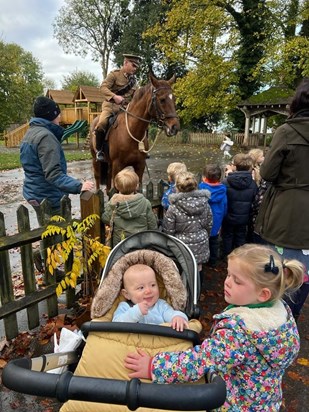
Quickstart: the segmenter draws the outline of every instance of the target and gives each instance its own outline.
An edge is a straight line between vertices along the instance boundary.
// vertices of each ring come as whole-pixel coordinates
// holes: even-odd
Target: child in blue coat
[[[199,185],[199,189],[206,189],[211,192],[211,197],[208,202],[211,208],[213,216],[213,224],[211,232],[209,239],[209,248],[210,252],[209,263],[210,266],[215,267],[217,262],[219,249],[219,233],[222,223],[223,219],[227,212],[227,189],[225,185],[221,182],[222,172],[220,165],[210,164],[205,166],[203,173],[202,181]]]

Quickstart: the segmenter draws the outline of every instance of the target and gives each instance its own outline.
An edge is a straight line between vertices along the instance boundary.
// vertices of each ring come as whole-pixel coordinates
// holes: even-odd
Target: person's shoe
[[[104,157],[102,151],[97,151],[96,156],[96,160],[102,162],[104,161]]]

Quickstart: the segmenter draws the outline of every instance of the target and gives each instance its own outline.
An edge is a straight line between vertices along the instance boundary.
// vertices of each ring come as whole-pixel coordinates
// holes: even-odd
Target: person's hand
[[[172,328],[178,331],[182,331],[189,326],[188,323],[185,318],[184,318],[180,316],[174,316],[172,320]]]
[[[141,349],[137,348],[137,353],[129,353],[124,360],[124,366],[128,369],[135,371],[133,372],[128,374],[129,378],[145,378],[149,379],[151,378],[150,369],[150,363],[152,359],[152,358],[145,353]]]
[[[124,101],[124,97],[123,96],[115,95],[113,97],[114,102],[119,105]]]
[[[85,181],[82,185],[81,192],[86,191],[88,191],[93,190],[94,186],[93,182],[89,181]]]
[[[147,315],[148,314],[149,306],[147,302],[145,301],[141,301],[143,302],[138,303],[138,305],[142,314],[145,315]]]

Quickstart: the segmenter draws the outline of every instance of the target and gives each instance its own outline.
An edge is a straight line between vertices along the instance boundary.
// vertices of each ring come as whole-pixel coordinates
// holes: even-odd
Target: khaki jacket
[[[309,174],[308,170],[309,148],[309,117],[297,117],[290,119],[284,124],[278,128],[274,135],[270,149],[266,155],[264,161],[261,166],[260,171],[262,178],[272,183],[265,194],[261,204],[256,223],[255,229],[265,240],[278,246],[296,249],[309,249]]]

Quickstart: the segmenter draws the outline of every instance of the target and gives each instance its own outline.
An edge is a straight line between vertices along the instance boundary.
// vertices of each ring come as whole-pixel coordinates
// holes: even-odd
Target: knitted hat
[[[33,108],[35,117],[37,117],[52,121],[53,120],[58,117],[61,111],[57,103],[56,103],[52,100],[48,98],[43,96],[40,96],[35,100]]]

